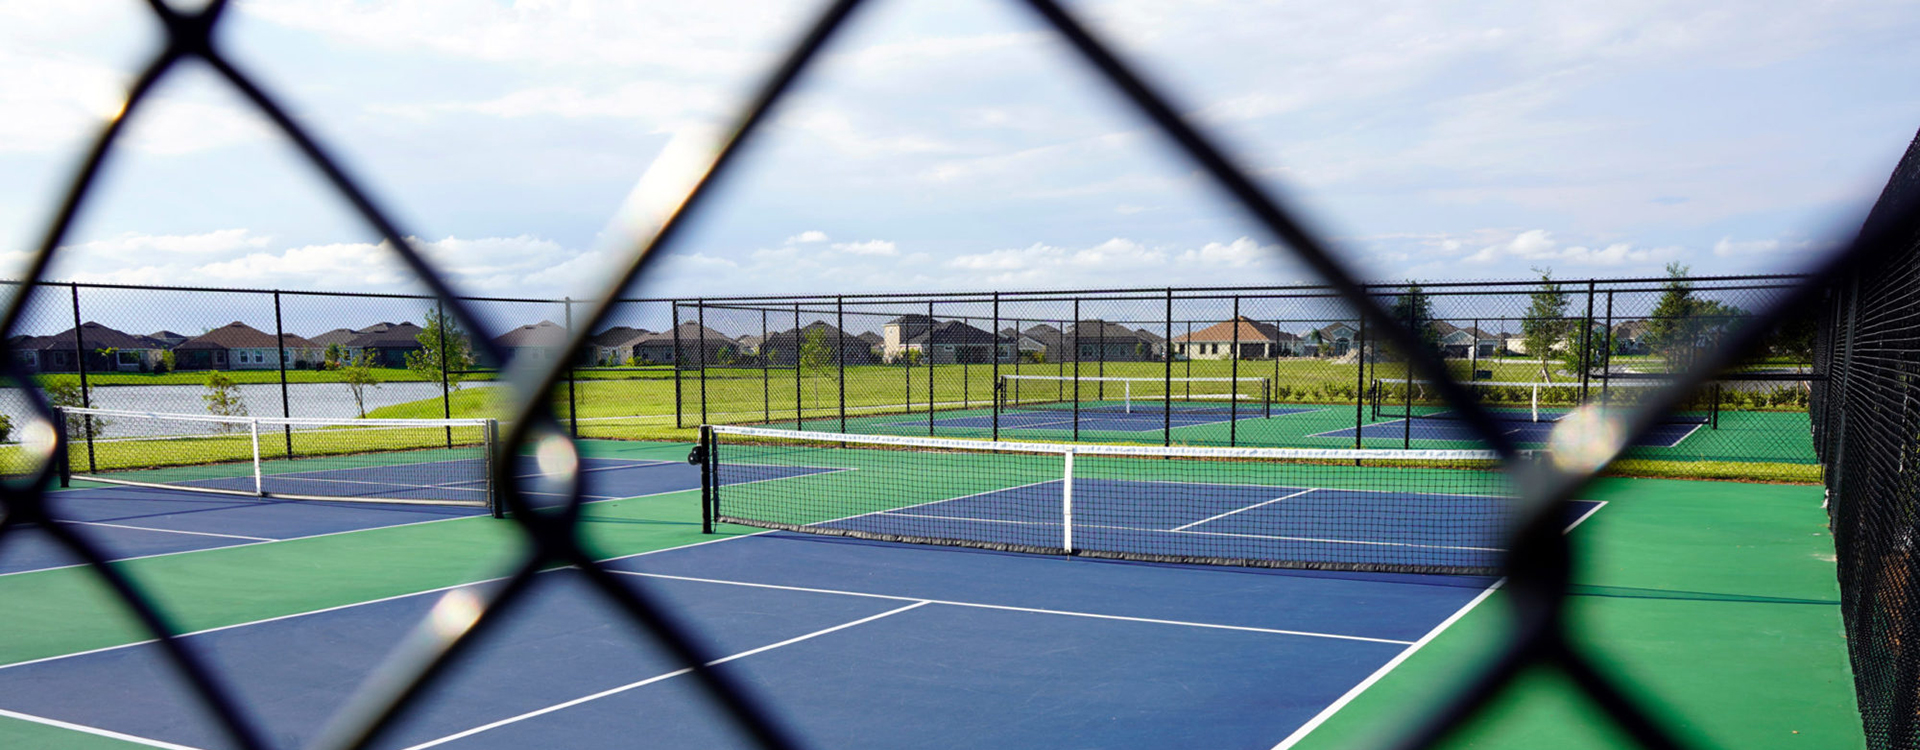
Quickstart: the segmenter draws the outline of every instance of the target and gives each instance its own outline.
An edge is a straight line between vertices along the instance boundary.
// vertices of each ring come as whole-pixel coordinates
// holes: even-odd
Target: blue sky
[[[1676,260],[1703,274],[1794,270],[1850,228],[1920,124],[1920,6],[1910,2],[1216,2],[1124,0],[1073,3],[1175,95],[1178,102],[1374,279],[1514,279],[1540,265],[1563,277],[1647,275]],[[1311,281],[1020,8],[1004,1],[874,2],[790,99],[665,261],[633,292],[659,296],[1279,283]],[[623,245],[608,222],[673,135],[722,122],[818,3],[721,0],[700,3],[259,0],[235,5],[223,42],[336,147],[465,292],[523,296],[590,295]],[[406,292],[417,288],[252,112],[203,70],[172,79],[140,118],[53,275],[90,281]],[[81,148],[159,35],[137,0],[0,0],[0,269],[15,266],[34,243]]]

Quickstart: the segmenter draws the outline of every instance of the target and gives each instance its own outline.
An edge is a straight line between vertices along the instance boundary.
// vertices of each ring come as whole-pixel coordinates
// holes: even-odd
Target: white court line
[[[221,547],[184,550],[112,559],[108,563],[115,563],[254,546],[262,544],[322,538],[340,535],[414,526],[425,524],[485,517],[484,514],[462,514],[411,522],[360,528],[272,540],[231,545]],[[656,492],[627,497],[607,497],[583,495],[583,504],[647,498],[684,492],[699,492],[699,487]],[[0,573],[0,578],[70,568],[85,567],[88,563],[73,564]],[[395,510],[369,507],[370,503],[357,503],[355,507],[371,510]],[[108,487],[104,488],[74,488],[113,491],[121,488]],[[726,485],[733,486],[771,480],[756,480]],[[145,502],[139,499],[131,499],[127,502]],[[147,488],[127,488],[132,489],[151,489]],[[551,493],[531,493],[536,494],[555,494]],[[163,492],[169,490],[153,490]]]
[[[846,590],[828,589],[705,578],[622,570],[609,570],[613,573],[632,576],[745,587],[903,601],[911,601],[967,608],[1007,611],[1211,629],[1403,645],[1410,645],[1410,641],[1308,631],[1301,631],[1115,615],[1062,610],[1058,610],[869,593]]]
[[[55,520],[60,523],[73,524],[143,531],[247,540],[262,542],[281,541],[273,538],[207,532],[191,531],[157,528],[92,521],[84,521],[60,519]]]
[[[0,709],[0,716],[59,728],[165,750],[200,750],[199,748],[156,740],[89,726],[62,721],[13,711]]]
[[[638,681],[469,729],[410,747],[405,750],[421,750],[529,719],[628,691],[693,672],[693,668],[687,667]],[[734,654],[707,662],[702,666],[711,667],[807,640],[912,610],[932,602],[925,600],[918,600],[909,605],[823,629],[785,640]]]
[[[1487,599],[1507,581],[1504,577],[1493,582],[1476,596],[1404,650],[1326,707],[1275,746],[1271,750],[1289,750],[1359,696]],[[1570,533],[1608,503],[1600,501],[1566,527],[1563,533]]]
[[[1316,491],[1318,488],[1309,488],[1287,495],[1232,510],[1176,527],[1170,531],[1179,532],[1195,526],[1265,506],[1270,504],[1297,497]]]

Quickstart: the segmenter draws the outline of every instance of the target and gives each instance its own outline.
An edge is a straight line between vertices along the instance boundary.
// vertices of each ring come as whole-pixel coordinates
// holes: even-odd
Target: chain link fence
[[[1852,270],[1858,282],[1828,309],[1845,310],[1855,328],[1824,339],[1823,362],[1849,378],[1878,364],[1867,355],[1883,339],[1882,361],[1904,361],[1909,349],[1899,324],[1877,340],[1862,312],[1905,309],[1912,279],[1867,265],[1891,249],[1911,261],[1915,197],[1908,190],[1882,206],[1884,218],[1805,279],[1772,279],[1766,294],[1735,300],[1742,314],[1658,312],[1658,290],[1614,289],[1604,300],[1596,283],[1557,316],[1521,313],[1533,303],[1523,285],[1498,304],[1455,305],[1436,285],[1429,292],[1358,284],[1332,249],[1254,182],[1077,19],[1051,0],[1025,3],[1275,239],[1327,284],[1300,295],[1223,291],[1105,301],[1097,296],[781,300],[779,304],[665,303],[670,342],[634,346],[613,374],[596,376],[616,355],[589,355],[593,337],[631,315],[637,321],[659,314],[647,305],[614,301],[673,237],[732,158],[863,2],[828,4],[781,61],[659,222],[633,230],[630,256],[608,270],[608,291],[593,302],[460,299],[389,216],[258,80],[225,56],[214,32],[228,3],[216,0],[195,12],[150,4],[169,39],[132,84],[122,116],[107,124],[86,156],[0,321],[7,332],[6,379],[14,385],[15,428],[40,440],[22,444],[3,494],[0,548],[20,540],[23,528],[43,528],[97,583],[103,599],[127,612],[200,704],[202,719],[233,748],[277,747],[216,663],[178,636],[186,630],[142,583],[107,561],[86,529],[59,523],[61,511],[46,490],[55,429],[48,402],[65,396],[24,385],[60,374],[61,327],[75,328],[70,366],[80,400],[91,401],[92,373],[134,375],[144,362],[125,347],[86,344],[88,320],[103,321],[109,308],[129,311],[117,325],[140,335],[186,333],[156,303],[89,301],[80,288],[39,283],[128,122],[179,62],[199,61],[253,104],[419,277],[432,298],[396,298],[374,323],[426,319],[473,332],[471,363],[419,381],[445,412],[488,393],[510,419],[499,450],[504,457],[566,452],[566,419],[581,433],[638,436],[656,427],[639,419],[654,416],[667,399],[637,396],[655,380],[671,385],[671,431],[700,421],[858,421],[887,410],[885,428],[968,434],[999,429],[1058,431],[1056,425],[1008,425],[1008,407],[1064,402],[1108,419],[1089,427],[1086,413],[1075,413],[1066,439],[1112,439],[1116,431],[1147,442],[1186,439],[1172,422],[1176,386],[1183,403],[1204,396],[1228,406],[1223,437],[1220,421],[1195,441],[1259,440],[1238,410],[1296,407],[1340,415],[1331,440],[1451,440],[1456,435],[1506,457],[1525,498],[1503,565],[1511,607],[1502,645],[1397,729],[1396,747],[1436,747],[1538,671],[1562,676],[1593,704],[1593,715],[1644,747],[1677,747],[1683,734],[1648,710],[1631,685],[1595,665],[1599,658],[1568,635],[1565,617],[1575,542],[1561,533],[1562,504],[1613,459],[1660,448],[1637,441],[1671,423],[1673,413],[1697,410],[1700,394],[1723,382],[1713,406],[1724,424],[1733,413],[1807,421],[1753,389],[1723,383],[1800,382],[1755,377],[1782,365],[1770,341],[1833,280]],[[599,603],[663,646],[705,689],[716,710],[747,741],[764,747],[798,747],[776,700],[712,668],[716,654],[676,617],[676,608],[643,588],[621,585],[582,540],[578,487],[570,503],[535,503],[512,461],[494,461],[514,537],[496,583],[398,644],[388,663],[305,745],[317,749],[382,746],[470,654],[472,645],[551,585],[538,573],[557,566],[572,566]],[[1860,670],[1862,687],[1889,700],[1865,699],[1875,746],[1911,746],[1913,672],[1899,645],[1908,640],[1898,623],[1913,620],[1902,584],[1909,579],[1912,426],[1892,419],[1883,440],[1867,442],[1868,409],[1898,406],[1883,398],[1908,392],[1908,368],[1878,369],[1885,387],[1871,390],[1866,375],[1819,397],[1822,447],[1830,464],[1847,468],[1833,476],[1856,664],[1888,654],[1890,668]],[[1470,328],[1576,320],[1579,399],[1590,404],[1596,374],[1604,398],[1641,368],[1619,347],[1597,358],[1587,354],[1593,339],[1625,338],[1593,325],[1610,300],[1613,320],[1694,320],[1649,379],[1660,384],[1599,415],[1592,441],[1551,461],[1517,461],[1516,446],[1528,437],[1508,434],[1499,404],[1517,400],[1475,393],[1479,371],[1536,374],[1528,359],[1482,354],[1478,341],[1462,361],[1426,320]],[[1381,411],[1397,398],[1404,422],[1421,408],[1452,411],[1444,436],[1367,435],[1370,391]],[[255,331],[286,333],[288,294],[234,294],[228,312],[202,326],[240,323]],[[1291,374],[1277,342],[1271,360],[1236,352],[1260,321],[1308,340],[1300,374]],[[268,373],[264,409],[302,409],[296,355],[278,358]],[[1124,380],[1144,371],[1141,401],[1160,400],[1160,429],[1110,429],[1137,426]],[[523,341],[559,341],[559,357],[537,356],[504,335],[530,325]],[[584,383],[640,405],[603,415]],[[1110,347],[1120,330],[1147,331],[1165,342],[1158,355],[1150,339]],[[1013,396],[1000,375],[1051,376]],[[914,330],[958,337],[913,348]],[[1717,448],[1702,456],[1735,460],[1752,446]],[[1026,358],[1064,338],[1067,356]],[[1546,407],[1576,403],[1556,389],[1539,397]],[[358,321],[327,322],[303,329],[320,336]],[[987,362],[978,361],[972,331],[985,331]],[[1866,543],[1868,527],[1885,530],[1877,554]],[[902,341],[867,326],[898,322]],[[52,336],[53,350],[32,350],[25,342]],[[1002,355],[999,333],[1005,327],[1012,357]]]

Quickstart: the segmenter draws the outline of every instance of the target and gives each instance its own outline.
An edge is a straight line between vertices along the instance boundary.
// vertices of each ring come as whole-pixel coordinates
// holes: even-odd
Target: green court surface
[[[1602,479],[1582,496],[1609,504],[1573,533],[1583,559],[1572,615],[1579,634],[1608,669],[1638,686],[1657,711],[1685,734],[1727,747],[1859,747],[1862,743],[1840,624],[1831,548],[1818,488],[1640,479]],[[512,523],[472,517],[129,561],[117,565],[152,595],[182,631],[199,630],[457,585],[502,575],[521,552]],[[1495,594],[1350,702],[1296,746],[1303,748],[1376,746],[1382,729],[1401,725],[1448,691],[1460,672],[1501,639],[1504,596]],[[69,568],[1,576],[0,665],[142,640],[85,568]],[[1627,746],[1554,679],[1532,679],[1466,732],[1462,746],[1507,748]],[[696,491],[588,505],[585,535],[598,554],[612,557],[714,540],[700,533]],[[114,741],[0,717],[0,746],[63,748],[132,747]],[[687,445],[585,441],[582,452],[589,457],[683,460]]]

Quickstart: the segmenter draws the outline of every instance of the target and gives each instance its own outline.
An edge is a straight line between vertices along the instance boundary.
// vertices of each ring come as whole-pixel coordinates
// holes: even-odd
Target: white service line
[[[165,750],[202,750],[194,747],[161,741],[89,726],[78,724],[2,709],[0,709],[0,716],[59,728]]]
[[[1171,529],[1171,531],[1182,531],[1192,527],[1285,500],[1314,492],[1318,488],[1309,488],[1298,492],[1232,510],[1193,522]]]
[[[456,740],[617,694],[693,672],[693,668],[686,667],[669,672],[479,726],[410,747],[405,750],[423,750]],[[785,640],[706,662],[703,666],[711,667],[804,641],[915,609],[932,602],[921,600],[908,605]]]
[[[61,519],[56,519],[57,523],[73,524],[154,532],[236,539],[264,542],[281,541],[278,539],[272,538],[208,532],[178,530],[157,528],[93,521],[84,521]]]
[[[958,607],[1019,612],[1213,629],[1404,645],[1410,645],[1410,641],[1349,635],[1172,620],[1001,605],[851,591],[748,582],[621,570],[609,570],[613,573],[642,577],[779,590],[938,604]]]

